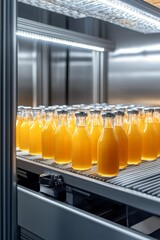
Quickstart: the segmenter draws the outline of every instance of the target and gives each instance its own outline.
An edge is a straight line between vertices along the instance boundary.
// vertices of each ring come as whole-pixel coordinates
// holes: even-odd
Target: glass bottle
[[[154,128],[157,134],[157,157],[160,157],[160,107],[155,107],[154,110],[153,116]]]
[[[20,129],[24,119],[24,115],[23,117],[24,111],[23,112],[24,108],[23,106],[19,106],[18,109],[16,121],[16,148],[19,149],[20,147]]]
[[[97,171],[99,175],[107,177],[112,177],[117,176],[117,175],[119,171],[119,164],[118,145],[118,139],[116,135],[113,123],[115,115],[111,112],[106,112],[102,114],[103,120],[103,129],[98,142],[98,146],[97,165]]]
[[[97,145],[102,129],[100,122],[100,111],[95,109],[96,110],[90,110],[91,118],[91,129],[90,134],[91,150],[92,160],[92,164],[95,163],[97,163]]]
[[[55,134],[55,162],[59,164],[66,164],[70,162],[71,162],[72,144],[72,137],[70,132],[68,129],[68,111],[66,110],[59,110],[57,111],[58,117],[58,128]]]
[[[19,143],[20,147],[19,145],[20,150],[25,151],[29,151],[29,135],[31,120],[31,109],[33,108],[29,107],[24,107],[23,123],[21,124],[20,131],[20,141]]]
[[[138,110],[136,109],[130,109],[129,111],[128,109],[129,120],[128,124],[129,124],[127,133],[128,139],[128,164],[132,165],[136,165],[141,163],[142,153],[142,137],[140,131],[138,127],[138,122],[137,118],[138,114]]]
[[[77,125],[76,130],[73,136],[72,147],[72,168],[78,170],[86,170],[91,168],[92,167],[91,148],[89,134],[86,125],[86,121],[87,113],[83,112],[76,112],[75,117],[76,115],[76,123]]]
[[[37,107],[35,107],[32,109],[33,113],[33,120],[30,128],[29,137],[29,153],[32,155],[41,155],[42,153],[42,130],[41,113],[41,108]]]
[[[55,155],[55,130],[53,122],[53,112],[51,108],[46,108],[45,111],[46,118],[45,125],[42,132],[42,157],[46,159],[53,159]]]
[[[153,110],[150,108],[144,108],[144,109],[146,116],[144,130],[142,134],[142,159],[147,161],[156,160],[158,151],[157,150],[157,135],[154,128],[153,117]]]
[[[75,112],[75,108],[71,107],[69,107],[67,108],[68,112],[68,128],[72,135],[74,134],[76,127],[76,123]]]
[[[124,130],[123,126],[123,122],[124,112],[119,110],[115,112],[116,116],[115,121],[115,131],[118,138],[119,146],[118,150],[119,158],[119,168],[122,169],[126,168],[128,160],[128,138],[126,132]]]

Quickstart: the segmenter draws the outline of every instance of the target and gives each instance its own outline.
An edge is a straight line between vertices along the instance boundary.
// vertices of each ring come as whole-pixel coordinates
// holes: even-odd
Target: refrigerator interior
[[[105,54],[104,59],[102,72],[103,78],[98,75],[96,69],[99,59],[97,55],[94,51],[43,43],[36,41],[18,38],[18,105],[35,106],[40,105],[44,105],[48,106],[57,104],[61,105],[66,104],[70,105],[74,104],[83,103],[87,104],[99,102],[106,102],[110,104],[120,104],[118,103],[133,104],[160,105],[160,99],[159,93],[160,85],[160,55],[159,34],[151,34],[147,35],[129,30],[98,20],[89,18],[81,19],[74,19],[19,3],[19,17],[21,17],[55,26],[64,28],[98,37],[107,38],[115,43],[116,47],[114,52]],[[68,218],[72,219],[70,223],[74,224],[74,219],[87,231],[85,222],[77,220],[80,215],[92,221],[87,221],[90,230],[85,236],[81,232],[78,237],[75,229],[73,229],[72,236],[76,236],[76,239],[95,238],[97,226],[97,235],[99,231],[98,225],[102,219],[102,224],[107,228],[105,220],[111,221],[113,228],[113,232],[109,233],[111,237],[117,226],[113,224],[119,224],[118,234],[122,234],[121,239],[152,239],[150,235],[160,240],[159,228],[157,227],[153,232],[141,234],[139,228],[135,225],[148,219],[155,217],[155,208],[153,212],[142,209],[134,204],[130,207],[126,202],[123,204],[118,196],[116,201],[113,196],[108,198],[102,194],[103,191],[92,188],[93,194],[87,187],[87,181],[83,191],[83,183],[76,186],[77,180],[76,176],[71,182],[70,177],[71,173],[67,176],[66,169],[55,170],[50,168],[50,163],[45,163],[36,159],[28,159],[19,155],[18,166],[18,183],[22,186],[33,191],[28,195],[32,198],[28,198],[27,191],[19,186],[19,191],[18,195],[20,208],[18,217],[20,227],[19,231],[22,238],[24,236],[33,239],[38,239],[47,235],[47,231],[51,231],[51,224],[45,221],[48,216],[54,223],[57,230],[62,221],[63,209],[68,210],[63,219],[63,227],[66,223],[65,231],[67,236],[70,237],[67,221]],[[39,180],[41,175],[45,173],[49,165],[49,175],[63,173],[67,188],[67,190],[64,194],[62,189],[55,198],[56,191],[50,195],[47,190],[45,184]],[[59,239],[63,239],[62,234],[52,231],[54,238],[59,234]],[[39,218],[39,225],[35,230],[34,223]],[[46,211],[39,211],[35,206],[41,208],[46,207]],[[34,217],[31,222],[31,217],[29,209],[32,209]],[[44,205],[41,201],[44,196],[47,199]],[[29,164],[31,160],[33,164],[33,169]],[[102,231],[102,238],[107,233]],[[53,213],[57,218],[51,219]],[[137,230],[132,232],[132,226]],[[25,202],[26,209],[22,209]],[[127,232],[124,238],[122,233]],[[56,199],[54,203],[52,197]],[[127,233],[128,228],[131,232]],[[50,208],[51,204],[55,205]],[[41,170],[45,167],[45,171]],[[62,202],[62,206],[58,205]]]

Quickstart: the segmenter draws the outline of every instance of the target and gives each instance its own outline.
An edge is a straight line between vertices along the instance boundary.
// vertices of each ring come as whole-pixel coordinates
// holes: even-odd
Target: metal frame
[[[97,38],[89,35],[83,34],[68,30],[60,28],[37,22],[25,19],[19,18],[18,19],[18,23],[17,30],[22,31],[24,31],[35,34],[44,35],[50,37],[62,39],[68,41],[78,42],[79,43],[91,45],[98,47],[101,47],[105,49],[105,51],[113,51],[115,48],[115,44],[112,42],[108,40],[100,38]]]
[[[93,239],[93,240],[100,239],[112,239],[135,240],[135,239],[139,240],[154,239],[145,235],[117,224],[108,220],[105,220],[99,217],[76,208],[63,203],[57,201],[38,193],[32,191],[22,187],[18,186],[18,206],[19,210],[18,215],[18,222],[19,226],[23,227],[33,233],[42,238],[46,240],[55,239],[61,240],[68,239],[84,240]]]
[[[36,162],[19,157],[17,157],[17,166],[18,168],[38,174],[60,174],[63,176],[64,182],[65,184],[82,190],[88,192],[119,202],[123,203],[141,210],[160,216],[160,198],[159,198],[139,192],[119,186],[114,185],[107,182],[104,182],[94,179],[81,175],[64,170],[49,166]]]
[[[16,0],[1,0],[0,3],[0,69],[0,129],[1,133],[0,138],[0,199],[1,210],[0,215],[0,227],[1,225],[0,239],[5,240],[12,240],[17,239],[16,231],[17,227],[16,186],[16,165],[15,142],[15,129],[16,107],[16,34]]]

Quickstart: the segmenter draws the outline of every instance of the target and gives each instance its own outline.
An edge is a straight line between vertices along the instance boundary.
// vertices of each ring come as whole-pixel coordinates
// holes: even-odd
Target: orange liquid
[[[97,145],[102,129],[100,125],[93,125],[91,128],[90,138],[91,146],[92,164],[93,163],[97,163]]]
[[[157,144],[156,133],[154,129],[153,123],[146,123],[145,126],[144,130],[142,134],[142,159],[145,160],[149,161],[154,160],[157,158]]]
[[[132,124],[129,126],[128,133],[128,164],[135,165],[139,164],[140,162],[141,164],[142,150],[142,139],[141,134],[139,130],[137,125],[136,124]]]
[[[72,135],[74,134],[76,127],[76,121],[74,117],[72,117],[69,121],[68,128]]]
[[[55,130],[51,121],[50,121],[46,122],[46,123],[42,133],[42,157],[47,159],[54,158],[55,152],[55,145],[54,147],[55,141]]]
[[[91,128],[91,116],[89,114],[86,119],[87,129],[90,134]]]
[[[72,168],[78,170],[86,170],[91,168],[92,166],[91,151],[91,147],[90,142],[89,135],[87,131],[85,126],[78,126],[73,136],[72,147]]]
[[[71,136],[71,135],[69,131],[68,132],[67,126],[60,126],[57,131],[55,135],[55,162],[59,163],[60,164],[65,164],[71,162],[72,143]]]
[[[160,127],[159,114],[157,114],[157,116],[153,118],[154,124],[154,129],[156,133],[157,141],[157,157],[160,157]]]
[[[30,120],[28,119],[26,120],[24,120],[20,128],[20,137],[19,148],[23,151],[28,151],[29,149],[29,140],[30,124]]]
[[[126,134],[124,130],[121,126],[115,126],[115,131],[118,138],[119,146],[118,150],[119,158],[119,167],[120,169],[124,169],[127,165],[128,159],[128,139]]]
[[[142,135],[144,130],[145,124],[145,116],[143,115],[139,115],[138,118],[138,126],[141,133]]]
[[[127,134],[129,126],[128,119],[128,115],[125,115],[123,119],[123,125],[125,133]]]
[[[20,146],[20,128],[23,122],[23,118],[21,117],[17,117],[16,124],[16,148],[19,148]]]
[[[37,120],[34,120],[30,128],[29,139],[29,150],[30,154],[35,155],[40,155],[42,152],[42,128],[41,121]]]
[[[100,138],[98,142],[98,158],[97,160],[98,174],[102,176],[110,177],[117,176],[117,175],[119,171],[119,165],[118,146],[118,141],[117,137],[113,128],[104,128],[102,131]]]

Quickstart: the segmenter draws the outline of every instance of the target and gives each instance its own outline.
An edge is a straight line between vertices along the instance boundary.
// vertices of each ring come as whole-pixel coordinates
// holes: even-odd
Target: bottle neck
[[[100,118],[99,114],[95,114],[91,115],[91,122],[92,126],[95,126],[100,125]]]
[[[62,114],[58,115],[58,125],[61,126],[67,126],[68,122],[68,119],[66,114]]]
[[[108,117],[104,118],[103,123],[103,127],[106,128],[113,128],[114,126],[114,119],[112,118],[106,118]]]
[[[138,125],[138,116],[135,114],[131,114],[129,117],[129,124],[133,124]]]
[[[86,117],[77,117],[76,122],[77,127],[86,127]]]
[[[115,122],[115,126],[121,126],[122,128],[123,124],[123,117],[121,116],[116,116]]]
[[[46,114],[46,120],[48,121],[52,121],[53,120],[53,116],[52,112],[50,112]]]
[[[153,123],[153,114],[151,112],[147,112],[146,115],[145,122],[149,123]]]

